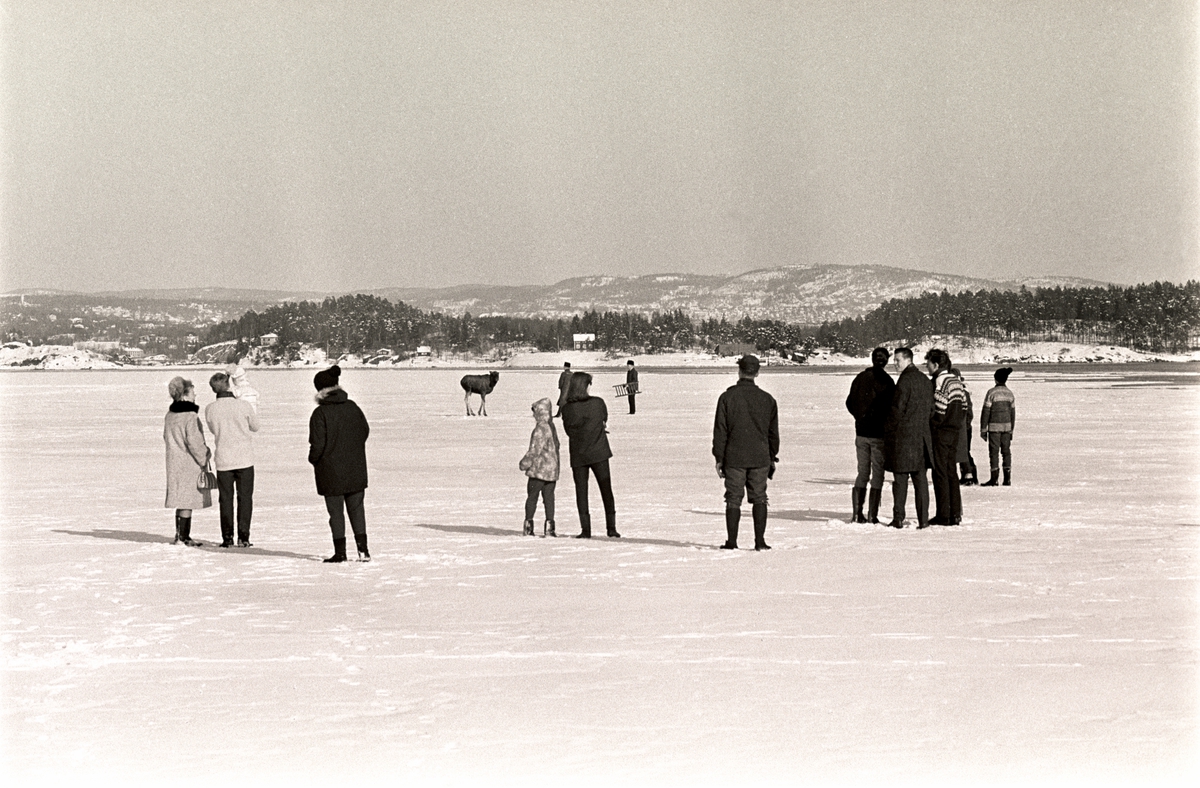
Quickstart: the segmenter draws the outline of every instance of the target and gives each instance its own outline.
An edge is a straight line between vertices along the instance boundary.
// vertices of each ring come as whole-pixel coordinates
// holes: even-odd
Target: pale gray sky
[[[1196,2],[1034,0],[867,2],[483,2],[177,2],[2,0],[3,51],[2,286],[90,290],[207,285],[333,291],[383,286],[550,282],[576,275],[681,271],[721,274],[783,264],[868,263],[998,278],[1059,274],[1125,282],[1199,278]]]

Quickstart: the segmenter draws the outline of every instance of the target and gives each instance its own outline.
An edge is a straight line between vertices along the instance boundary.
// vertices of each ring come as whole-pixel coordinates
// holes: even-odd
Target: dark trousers
[[[960,429],[934,429],[933,434],[933,460],[932,477],[936,507],[935,518],[942,522],[953,522],[956,517],[961,517],[962,510],[960,484],[957,469],[957,458]]]
[[[739,468],[726,466],[724,470],[725,500],[727,509],[740,509],[744,493],[752,505],[759,504],[766,505],[768,501],[767,490],[769,467],[747,468]]]
[[[1011,469],[1011,455],[1010,450],[1011,432],[992,432],[988,431],[989,461],[990,469],[994,473],[999,470],[1001,457],[1003,461],[1003,467],[1006,471]]]
[[[628,393],[629,414],[635,414],[636,410],[636,395],[633,393]]]
[[[254,468],[251,466],[240,469],[217,471],[217,480],[219,496],[220,523],[223,541],[232,541],[235,533],[235,488],[236,490],[236,524],[237,538],[242,541],[249,541],[251,521],[253,508]]]
[[[345,539],[345,522],[346,518],[343,509],[348,514],[353,533],[357,535],[366,535],[366,529],[364,504],[365,490],[342,495],[330,496],[324,496],[329,518],[329,522],[332,534],[332,539]]]
[[[525,520],[533,520],[536,513],[538,498],[540,494],[544,507],[546,521],[553,521],[555,510],[555,496],[556,482],[538,479],[530,477],[527,484],[527,497],[525,505]]]
[[[915,496],[916,512],[919,526],[928,523],[929,495],[927,476],[927,471],[923,469],[917,472],[909,473],[893,473],[893,519],[899,524],[904,518],[909,477],[912,477]]]
[[[591,465],[571,467],[575,489],[577,507],[582,531],[590,535],[591,523],[588,496],[588,483],[589,469],[594,475],[599,487],[605,511],[606,527],[609,532],[616,528],[615,503],[612,491],[609,462],[607,459]]]

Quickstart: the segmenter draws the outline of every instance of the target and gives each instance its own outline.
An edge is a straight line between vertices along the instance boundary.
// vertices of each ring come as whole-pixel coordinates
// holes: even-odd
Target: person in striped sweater
[[[965,415],[966,398],[961,380],[950,372],[951,362],[947,352],[934,348],[925,355],[926,367],[932,378],[934,393],[934,404],[930,414],[930,425],[933,448],[933,460],[932,477],[936,507],[935,515],[929,522],[934,525],[950,526],[960,524],[962,516],[960,486],[957,468],[958,442]]]
[[[1003,462],[1003,486],[1011,486],[1011,459],[1010,446],[1015,424],[1016,411],[1014,394],[1006,385],[1007,379],[1013,370],[1010,366],[994,371],[995,386],[986,393],[980,418],[981,438],[988,441],[991,478],[980,486],[996,486],[999,476],[1001,457]]]

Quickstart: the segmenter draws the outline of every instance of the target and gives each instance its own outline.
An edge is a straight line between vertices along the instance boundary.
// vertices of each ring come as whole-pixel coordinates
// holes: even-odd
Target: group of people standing
[[[175,509],[175,542],[191,546],[202,545],[191,537],[192,510],[211,507],[211,489],[207,481],[214,465],[219,501],[222,548],[249,548],[254,488],[254,457],[253,434],[259,430],[257,410],[258,392],[246,382],[244,370],[240,366],[228,372],[217,372],[208,381],[217,399],[206,407],[202,423],[192,381],[176,376],[167,385],[172,401],[164,421],[167,479],[166,507]],[[355,539],[359,560],[370,561],[363,501],[368,484],[365,446],[370,430],[364,414],[339,385],[341,370],[336,364],[314,376],[317,407],[310,416],[308,461],[313,466],[317,490],[325,499],[334,546],[334,555],[324,561],[336,564],[347,560],[345,522],[348,515]],[[208,447],[204,432],[205,422],[214,439],[214,450]]]
[[[872,366],[855,377],[845,404],[855,419],[857,474],[852,491],[852,521],[877,523],[885,471],[893,473],[893,512],[889,527],[903,528],[909,483],[913,484],[918,530],[933,525],[952,526],[962,523],[961,487],[979,483],[970,450],[973,404],[962,378],[945,351],[935,348],[924,355],[926,375],[915,365],[911,348],[901,347],[891,353],[884,347],[872,351]],[[1002,458],[1005,487],[1011,484],[1011,441],[1015,420],[1015,397],[1005,384],[1013,369],[1007,366],[994,372],[996,386],[987,392],[980,418],[980,435],[989,442],[990,478],[983,486],[997,486]],[[927,472],[931,468],[936,514],[929,518],[929,482]],[[886,370],[890,357],[899,373],[894,381]]]
[[[978,483],[970,450],[973,404],[961,376],[944,350],[932,349],[925,356],[926,375],[915,365],[911,349],[903,346],[890,353],[885,347],[873,350],[871,366],[855,377],[845,404],[855,420],[857,473],[852,492],[852,521],[878,523],[885,470],[893,474],[893,514],[888,526],[903,528],[910,480],[916,497],[917,528],[958,525],[963,519],[960,487]],[[200,418],[193,383],[179,376],[167,384],[172,401],[164,422],[167,474],[166,507],[175,509],[176,543],[199,545],[191,536],[191,511],[211,506],[210,468],[215,467],[223,548],[249,547],[254,487],[254,433],[258,431],[257,396],[240,367],[213,375],[208,382],[216,397]],[[592,537],[588,486],[594,476],[603,502],[606,536],[619,539],[611,477],[607,403],[591,394],[592,375],[571,370],[568,362],[560,376],[557,412],[548,397],[537,400],[531,408],[536,424],[519,467],[528,476],[523,533],[532,537],[539,498],[545,510],[542,536],[555,536],[555,490],[560,473],[560,443],[553,419],[559,418],[567,435],[581,539]],[[779,451],[778,403],[756,384],[760,359],[748,354],[738,360],[739,380],[719,396],[714,420],[712,449],[718,477],[723,479],[727,538],[721,549],[737,549],[743,497],[751,503],[755,550],[770,550],[765,540],[768,507],[767,484],[773,478]],[[334,547],[331,564],[347,561],[345,525],[348,517],[360,560],[370,561],[363,499],[368,483],[365,446],[370,430],[364,414],[339,385],[341,370],[336,364],[314,376],[316,406],[309,419],[309,463],[313,466],[317,491],[325,500]],[[1005,384],[1012,368],[995,370],[996,386],[987,392],[980,418],[980,435],[988,441],[991,477],[983,486],[997,486],[1002,466],[1004,486],[1011,485],[1011,442],[1016,414],[1015,397]],[[631,415],[639,377],[632,361],[628,362],[627,387]],[[928,470],[932,473],[936,511],[930,519]],[[204,424],[215,438],[213,450],[205,442]],[[899,372],[895,381],[886,369],[890,358]]]
[[[540,496],[545,510],[543,536],[556,536],[554,491],[560,471],[560,443],[552,419],[559,416],[569,439],[570,459],[581,531],[576,538],[591,538],[589,483],[591,475],[596,479],[604,506],[607,537],[619,538],[609,462],[612,455],[607,438],[608,409],[603,399],[590,395],[591,374],[571,371],[569,361],[560,375],[558,411],[553,415],[548,397],[534,402],[531,409],[536,422],[527,451],[518,464],[528,477],[523,534],[535,535],[534,518]],[[725,483],[727,539],[721,549],[736,549],[743,496],[748,497],[752,508],[756,551],[771,549],[764,540],[767,518],[767,480],[773,477],[779,449],[778,409],[774,397],[755,386],[761,363],[754,355],[747,355],[738,360],[739,380],[718,398],[713,434],[713,449],[717,474]],[[626,387],[631,415],[637,412],[633,398],[638,390],[638,375],[632,360],[628,362]]]

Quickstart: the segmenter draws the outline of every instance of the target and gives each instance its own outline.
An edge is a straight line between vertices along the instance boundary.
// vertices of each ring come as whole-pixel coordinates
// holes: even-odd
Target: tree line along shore
[[[1200,347],[1200,282],[1190,281],[1182,285],[1161,282],[1124,287],[1022,289],[1018,291],[943,292],[887,301],[866,315],[810,326],[766,319],[693,319],[682,309],[649,314],[587,311],[568,320],[533,317],[451,315],[425,311],[407,304],[364,294],[278,305],[212,326],[205,334],[206,345],[235,341],[234,355],[242,355],[269,336],[282,362],[292,361],[302,346],[320,347],[331,357],[349,354],[368,355],[383,348],[402,358],[424,346],[438,353],[484,353],[499,345],[520,346],[547,353],[576,349],[576,335],[593,335],[588,349],[629,354],[716,349],[723,345],[741,345],[801,361],[820,349],[858,358],[884,342],[918,345],[935,336],[949,335],[1010,343],[1061,342],[1120,346],[1151,353],[1182,353]]]

